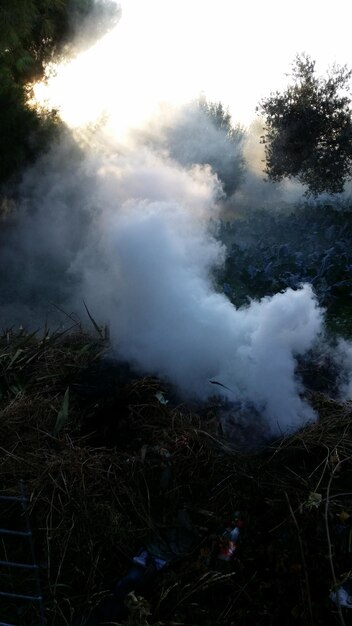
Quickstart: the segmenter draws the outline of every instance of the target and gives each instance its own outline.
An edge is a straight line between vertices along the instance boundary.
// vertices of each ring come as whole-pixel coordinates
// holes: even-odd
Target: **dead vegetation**
[[[69,335],[31,335],[7,331],[0,340],[1,492],[16,495],[20,478],[24,480],[30,503],[29,508],[42,580],[49,626],[68,626],[75,615],[97,607],[129,569],[132,558],[146,543],[157,547],[169,540],[172,545],[168,562],[141,595],[129,595],[123,624],[185,626],[300,624],[347,624],[351,611],[331,602],[329,593],[351,577],[352,551],[351,527],[352,499],[351,463],[352,447],[352,407],[313,392],[310,399],[319,416],[319,422],[249,454],[221,438],[216,410],[209,407],[188,407],[169,400],[173,393],[160,380],[137,377],[125,367],[107,359],[107,346],[100,337],[96,340],[81,332]],[[225,528],[230,525],[236,511],[240,511],[245,523],[234,561],[226,562],[217,559],[217,547]],[[26,626],[35,623],[30,607],[20,610],[8,605],[0,618]],[[17,524],[14,511],[6,511],[8,523]],[[10,558],[9,549],[2,540],[3,557]],[[186,528],[190,542],[182,531],[175,542],[175,531]]]

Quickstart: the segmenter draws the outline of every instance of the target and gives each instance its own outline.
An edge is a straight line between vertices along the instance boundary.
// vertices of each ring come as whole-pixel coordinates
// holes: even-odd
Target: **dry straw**
[[[281,612],[275,605],[289,603],[289,610],[304,624],[325,624],[321,603],[322,592],[328,605],[329,588],[338,585],[346,559],[334,549],[334,527],[341,510],[352,510],[350,457],[352,452],[351,407],[316,393],[309,398],[321,417],[318,422],[293,435],[281,439],[256,452],[245,453],[221,437],[216,411],[209,407],[192,407],[163,401],[169,391],[160,380],[131,375],[100,394],[88,388],[109,348],[102,338],[94,339],[80,331],[74,334],[39,337],[22,333],[6,332],[0,341],[1,427],[0,463],[1,490],[14,495],[22,478],[30,498],[30,513],[43,580],[49,626],[68,626],[74,613],[97,605],[129,567],[131,557],[149,540],[155,541],[169,528],[177,526],[181,511],[186,512],[197,542],[182,553],[160,574],[144,605],[143,624],[184,624],[279,623]],[[213,558],[214,542],[239,508],[246,519],[246,530],[238,558],[230,571],[220,571]],[[330,604],[328,608],[329,619],[343,623],[343,610]],[[104,411],[114,438],[96,445],[104,430]],[[311,561],[314,553],[318,564],[324,562],[319,590],[314,581],[316,564]],[[139,603],[130,597],[130,624],[135,623]],[[271,622],[260,621],[260,605],[271,618]],[[82,389],[87,392],[82,402]],[[281,584],[285,577],[287,589]]]

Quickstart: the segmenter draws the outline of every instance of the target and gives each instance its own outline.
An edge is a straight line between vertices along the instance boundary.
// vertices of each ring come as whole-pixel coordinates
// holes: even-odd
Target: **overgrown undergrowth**
[[[347,337],[352,337],[351,316],[351,305],[352,283],[351,277],[352,259],[351,239],[352,235],[352,214],[349,204],[339,206],[336,199],[332,205],[325,203],[298,206],[292,212],[259,210],[231,222],[221,223],[219,236],[228,248],[226,264],[219,278],[225,285],[226,292],[236,306],[247,304],[249,298],[259,299],[288,288],[296,289],[303,283],[311,283],[320,305],[327,310],[327,327],[333,333],[337,332]]]
[[[132,557],[146,544],[160,545],[173,532],[186,527],[193,538],[191,543],[179,540],[168,562],[145,592],[146,603],[132,604],[121,624],[205,625],[335,624],[347,623],[349,609],[338,608],[328,597],[332,589],[350,578],[351,560],[352,466],[352,405],[339,403],[321,393],[310,392],[310,400],[319,415],[318,422],[293,435],[276,440],[254,452],[245,452],[223,438],[216,402],[201,406],[179,404],[164,381],[141,377],[110,359],[107,344],[82,333],[39,337],[22,332],[6,332],[0,340],[1,492],[16,495],[20,478],[24,480],[29,500],[29,510],[41,572],[49,626],[68,626],[74,615],[95,608],[129,568]],[[234,561],[223,562],[216,555],[224,529],[230,525],[237,510],[245,522]],[[36,623],[30,608],[4,605],[2,618],[26,626]],[[19,575],[11,579],[5,574],[1,584],[19,588]],[[2,542],[3,558],[10,558],[11,547]],[[20,523],[13,511],[6,512],[11,523]],[[20,559],[19,544],[14,551]]]

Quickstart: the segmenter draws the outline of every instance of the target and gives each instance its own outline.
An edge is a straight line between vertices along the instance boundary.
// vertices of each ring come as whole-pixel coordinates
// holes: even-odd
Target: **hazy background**
[[[288,290],[236,309],[214,278],[226,258],[226,249],[216,236],[220,217],[235,219],[238,213],[263,207],[271,211],[285,211],[302,196],[302,188],[293,182],[280,185],[265,183],[261,169],[260,121],[246,129],[236,125],[253,119],[255,104],[262,95],[267,95],[303,43],[309,39],[308,52],[317,53],[326,27],[333,34],[335,17],[329,17],[325,3],[296,4],[283,18],[283,4],[249,2],[238,7],[226,2],[130,2],[122,3],[122,17],[116,28],[70,63],[56,68],[57,77],[37,88],[37,97],[59,107],[69,128],[40,160],[26,171],[16,191],[13,209],[1,232],[0,261],[4,270],[1,285],[1,321],[3,328],[22,323],[31,328],[54,324],[70,325],[75,316],[84,316],[84,301],[97,322],[110,328],[113,354],[131,362],[140,371],[165,377],[178,386],[184,396],[206,399],[215,392],[210,380],[222,383],[215,390],[232,400],[252,406],[265,416],[270,433],[291,430],[314,418],[314,412],[302,396],[303,385],[296,373],[297,359],[323,340],[323,313],[309,284]],[[206,116],[196,101],[205,97],[229,105],[236,133],[230,137]],[[352,350],[347,341],[340,348],[340,362],[349,376]],[[347,47],[342,30],[347,27],[339,12],[339,55],[343,55]],[[344,389],[348,394],[352,384],[345,380]],[[326,60],[326,45],[320,61]]]

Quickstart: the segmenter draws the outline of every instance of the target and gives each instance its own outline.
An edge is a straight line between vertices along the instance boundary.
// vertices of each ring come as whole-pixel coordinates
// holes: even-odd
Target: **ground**
[[[352,546],[351,437],[352,405],[340,403],[318,390],[306,392],[319,417],[316,423],[293,435],[275,441],[257,442],[255,449],[225,438],[219,419],[219,400],[215,398],[205,406],[184,404],[164,381],[139,376],[124,364],[111,360],[108,342],[79,330],[70,334],[37,336],[8,330],[1,339],[0,369],[2,438],[0,452],[2,493],[17,494],[19,479],[23,479],[29,500],[28,509],[35,540],[36,557],[40,567],[48,626],[67,626],[77,615],[96,611],[131,567],[131,559],[144,547],[165,557],[167,564],[133,595],[125,598],[129,608],[124,608],[117,623],[156,625],[212,625],[347,624],[352,610],[338,606],[329,598],[331,591],[350,579]],[[1,619],[25,626],[36,623],[32,607],[3,605]],[[238,518],[243,522],[233,558],[226,562],[218,558],[228,531]],[[1,588],[29,590],[34,582],[16,571],[16,576],[3,573]],[[19,542],[14,546],[2,539],[2,559],[24,559]],[[2,519],[13,528],[22,523],[16,508],[7,506]]]

